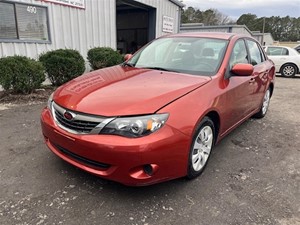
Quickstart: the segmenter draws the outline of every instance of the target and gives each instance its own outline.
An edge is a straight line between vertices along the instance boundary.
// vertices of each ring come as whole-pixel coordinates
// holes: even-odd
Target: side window
[[[262,61],[263,63],[263,54],[261,50],[257,44],[257,43],[251,40],[246,40],[249,50],[251,62],[252,65],[256,65],[261,63]]]
[[[284,48],[282,48],[282,55],[289,55],[289,53],[288,49]]]
[[[240,63],[248,63],[248,57],[249,59],[247,52],[246,46],[244,40],[241,39],[236,42],[236,43],[231,54],[230,61],[230,68],[232,68],[235,64]]]
[[[288,50],[281,47],[268,47],[267,51],[267,55],[277,56],[284,55],[288,55]]]

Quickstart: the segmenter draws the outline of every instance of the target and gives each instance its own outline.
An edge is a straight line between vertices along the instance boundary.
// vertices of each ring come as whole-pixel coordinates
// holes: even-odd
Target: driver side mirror
[[[133,55],[131,54],[126,54],[124,57],[124,61],[127,61],[132,58]]]
[[[236,64],[232,67],[231,71],[234,75],[241,76],[251,76],[253,73],[254,69],[253,65],[249,64],[239,63],[237,64]]]

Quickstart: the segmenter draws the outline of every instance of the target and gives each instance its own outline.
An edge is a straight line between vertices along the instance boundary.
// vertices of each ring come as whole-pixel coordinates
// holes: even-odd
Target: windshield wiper
[[[177,72],[177,71],[164,68],[160,67],[140,67],[143,69],[151,69],[164,71],[173,72]]]
[[[135,67],[134,64],[128,63],[129,62],[125,62],[122,64],[125,68],[125,66],[131,67]]]

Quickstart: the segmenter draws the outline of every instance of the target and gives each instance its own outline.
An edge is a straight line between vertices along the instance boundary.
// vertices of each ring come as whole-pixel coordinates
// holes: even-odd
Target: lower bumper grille
[[[110,168],[111,165],[95,161],[85,158],[73,153],[66,149],[56,144],[52,143],[53,146],[63,154],[76,161],[84,164],[93,168],[98,169],[106,169]]]

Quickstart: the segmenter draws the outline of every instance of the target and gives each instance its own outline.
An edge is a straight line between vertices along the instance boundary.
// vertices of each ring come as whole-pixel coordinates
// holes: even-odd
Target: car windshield
[[[155,40],[135,54],[127,63],[138,68],[147,68],[168,71],[172,71],[180,73],[186,73],[194,75],[206,75],[208,76],[216,74],[223,60],[228,41],[226,40],[210,38],[180,37],[168,37]]]

